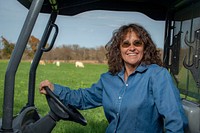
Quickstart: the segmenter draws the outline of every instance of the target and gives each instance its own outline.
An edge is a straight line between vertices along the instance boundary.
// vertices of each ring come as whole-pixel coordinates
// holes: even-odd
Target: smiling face
[[[121,43],[120,46],[121,55],[124,62],[125,67],[126,69],[130,69],[135,70],[138,65],[139,65],[143,57],[144,51],[144,45],[143,43],[139,38],[134,31],[129,31],[124,37],[124,38]]]

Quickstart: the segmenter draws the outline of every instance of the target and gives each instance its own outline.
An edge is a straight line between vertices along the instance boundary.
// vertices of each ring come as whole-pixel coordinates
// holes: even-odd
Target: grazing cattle
[[[41,65],[46,65],[45,61],[44,60],[40,60],[39,63]]]
[[[78,61],[76,61],[75,64],[76,67],[79,67],[84,68],[84,64],[82,62]]]
[[[45,61],[44,60],[40,60],[39,63],[39,65],[46,65]],[[31,65],[33,61],[34,60],[31,60]]]
[[[56,66],[60,66],[60,61],[56,61]]]
[[[53,64],[57,65],[55,66],[60,66],[60,61],[53,61]]]

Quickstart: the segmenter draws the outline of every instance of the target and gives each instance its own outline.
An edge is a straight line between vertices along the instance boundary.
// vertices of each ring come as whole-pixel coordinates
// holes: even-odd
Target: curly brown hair
[[[147,65],[154,64],[158,64],[159,66],[163,66],[162,60],[161,59],[160,52],[156,47],[156,46],[151,38],[150,34],[141,26],[137,24],[130,24],[128,25],[124,25],[122,26],[118,29],[113,32],[113,35],[110,41],[107,43],[105,47],[107,51],[106,56],[108,60],[108,64],[109,70],[112,74],[115,74],[121,71],[124,66],[124,62],[121,56],[120,47],[120,45],[127,33],[131,30],[137,34],[137,35],[141,40],[144,44],[144,55],[141,61],[141,63]]]

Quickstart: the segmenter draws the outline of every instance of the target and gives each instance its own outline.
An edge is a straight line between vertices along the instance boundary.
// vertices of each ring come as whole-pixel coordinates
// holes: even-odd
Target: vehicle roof
[[[167,15],[168,10],[172,11],[181,7],[191,2],[196,1],[194,0],[44,0],[44,3],[41,10],[41,13],[51,13],[52,11],[52,5],[50,5],[50,2],[54,3],[54,8],[59,11],[58,15],[66,15],[70,16],[78,14],[86,11],[95,10],[99,10],[120,11],[130,11],[139,12],[143,13],[153,19],[158,20],[165,20]],[[32,0],[17,0],[24,6],[29,9],[29,8],[31,4]]]

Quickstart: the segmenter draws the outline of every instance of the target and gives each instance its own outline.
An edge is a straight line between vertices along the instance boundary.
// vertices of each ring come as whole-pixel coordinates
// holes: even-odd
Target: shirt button
[[[125,85],[128,86],[128,84]]]
[[[121,95],[120,97],[119,95],[119,99],[122,99]]]

